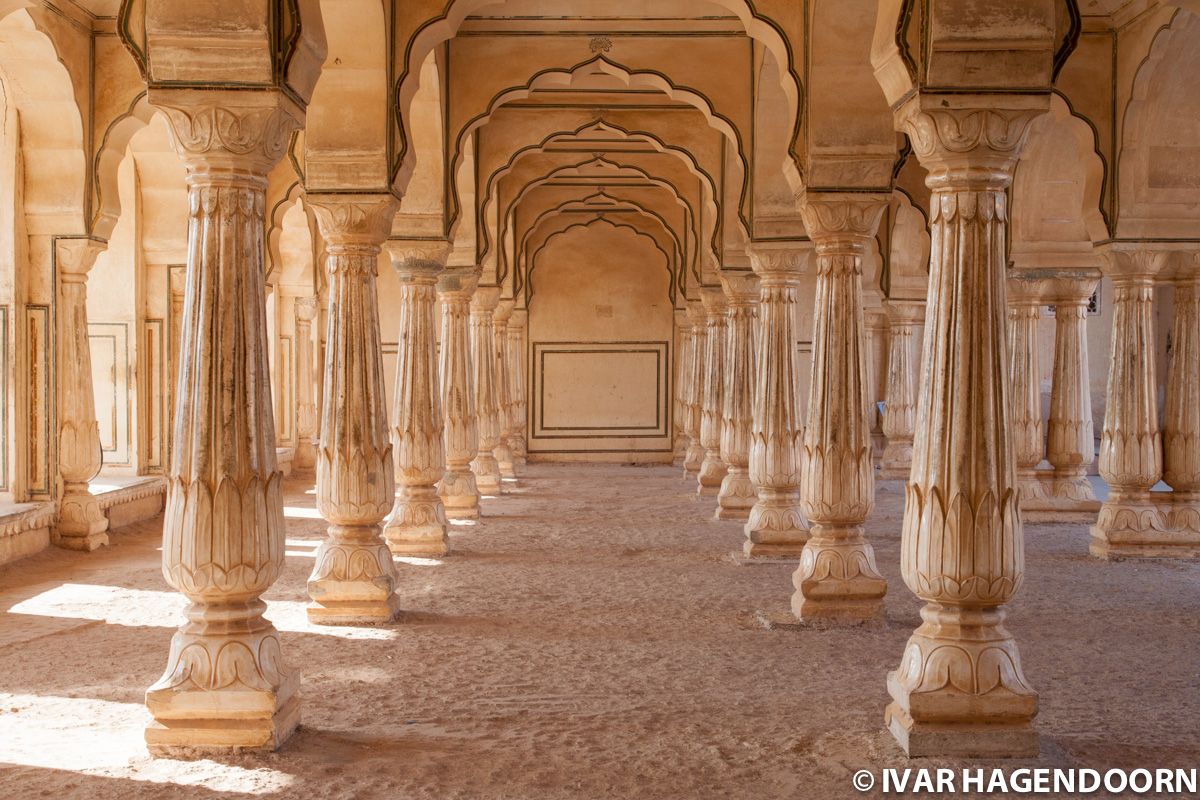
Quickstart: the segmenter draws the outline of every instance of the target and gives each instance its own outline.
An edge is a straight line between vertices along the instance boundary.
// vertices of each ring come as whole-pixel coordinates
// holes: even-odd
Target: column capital
[[[150,103],[163,112],[170,123],[174,145],[190,173],[246,172],[262,178],[284,156],[294,131],[303,126],[304,110],[287,94],[277,89],[242,91],[224,90],[151,88],[148,95]]]
[[[798,198],[800,212],[808,234],[820,251],[831,246],[841,249],[849,247],[861,252],[875,235],[880,219],[890,200],[890,195],[882,193],[840,192],[806,192],[800,194]]]
[[[1099,253],[1104,263],[1103,273],[1118,283],[1152,281],[1167,265],[1171,252],[1153,244],[1126,242],[1109,244],[1100,249]]]
[[[788,277],[798,277],[807,271],[809,259],[813,251],[812,242],[790,241],[785,243],[765,242],[754,242],[747,249],[753,271],[763,278],[777,279]]]
[[[687,320],[692,326],[703,325],[705,320],[705,311],[701,300],[697,299],[688,299],[687,302],[686,314]]]
[[[316,317],[318,306],[316,296],[298,296],[295,300],[295,314],[298,321],[302,322],[311,323]]]
[[[895,126],[907,135],[920,162],[929,172],[927,183],[932,189],[947,185],[1002,188],[1008,185],[1033,120],[1049,109],[1049,93],[1023,94],[965,95],[919,92],[901,104],[895,111]]]
[[[700,290],[703,309],[706,314],[720,314],[726,309],[727,301],[724,293],[722,289],[718,287],[704,287]]]
[[[419,239],[389,239],[385,244],[395,270],[401,275],[415,276],[419,275],[436,276],[444,270],[451,251],[452,246],[449,241],[442,239],[425,240]]]
[[[363,194],[338,194],[315,193],[306,195],[305,202],[313,211],[321,234],[330,251],[340,248],[380,248],[390,232],[399,201],[389,193]]]
[[[498,302],[493,317],[493,322],[502,325],[507,325],[511,317],[515,303],[514,299],[503,299]]]
[[[490,313],[494,313],[500,299],[501,288],[497,286],[478,286],[473,295],[471,301],[471,308],[473,313],[483,312]]]
[[[455,295],[462,295],[468,300],[475,294],[481,276],[479,267],[447,267],[439,275],[437,287],[438,294]]]
[[[883,308],[890,325],[918,325],[924,323],[926,308],[926,303],[922,301],[886,299]]]
[[[107,247],[107,241],[86,237],[63,237],[55,239],[55,257],[57,268],[65,280],[69,276],[76,276],[81,280],[85,280],[88,273],[95,263],[100,253],[104,252]]]
[[[733,307],[740,307],[756,305],[759,299],[760,287],[760,278],[752,272],[723,272],[719,277],[729,305]]]

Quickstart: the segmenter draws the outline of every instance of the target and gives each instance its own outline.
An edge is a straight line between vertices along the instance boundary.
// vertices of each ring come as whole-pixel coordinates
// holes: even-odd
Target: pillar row
[[[508,322],[506,355],[508,359],[510,447],[514,466],[518,472],[527,462],[528,455],[527,436],[527,394],[525,348],[528,319],[528,312],[522,309],[512,311]]]
[[[478,434],[478,451],[471,465],[480,493],[497,497],[501,491],[502,478],[495,451],[500,442],[500,410],[497,383],[494,315],[500,296],[499,287],[478,287],[470,303],[472,373],[475,391]]]
[[[500,300],[493,315],[493,338],[498,428],[499,432],[498,441],[494,453],[502,478],[510,482],[516,478],[512,447],[510,441],[514,435],[512,423],[511,375],[511,365],[508,353],[508,322],[513,310],[514,302],[510,300]]]
[[[701,370],[700,442],[705,454],[697,475],[697,493],[702,496],[717,495],[728,468],[721,457],[721,431],[724,408],[724,388],[726,368],[726,356],[727,306],[724,294],[721,289],[703,289],[702,293],[705,322],[704,349]]]
[[[682,392],[682,408],[684,417],[683,432],[687,438],[688,444],[683,464],[683,476],[686,481],[698,473],[706,455],[700,439],[703,392],[703,362],[706,344],[707,325],[705,312],[699,300],[689,300],[687,304],[687,320],[690,331],[684,356],[686,360]]]
[[[441,396],[445,417],[444,447],[446,464],[438,489],[448,516],[455,519],[477,519],[480,515],[480,492],[470,464],[479,452],[479,441],[471,339],[470,304],[479,280],[478,271],[473,268],[454,267],[446,270],[438,279],[437,290],[442,309],[439,365]]]

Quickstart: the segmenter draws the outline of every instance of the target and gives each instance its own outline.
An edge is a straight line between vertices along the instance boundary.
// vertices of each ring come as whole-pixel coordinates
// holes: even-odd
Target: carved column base
[[[888,688],[893,701],[885,711],[886,726],[909,756],[968,758],[1031,757],[1039,755],[1038,734],[1031,724],[1038,707],[1037,694],[1024,679],[1016,643],[1003,625],[1004,611],[1000,608],[968,609],[929,603],[920,611],[924,621],[910,637],[900,667],[888,675]]]
[[[688,439],[683,433],[676,433],[673,443],[672,465],[682,465],[687,455],[688,447]]]
[[[705,458],[705,451],[696,440],[692,439],[688,444],[683,464],[684,474],[683,478],[686,480],[698,473]]]
[[[727,467],[720,457],[718,451],[712,451],[707,453],[699,469],[697,477],[697,496],[715,496],[719,493],[721,485],[728,471]]]
[[[109,522],[99,504],[98,499],[89,492],[86,484],[65,484],[64,494],[59,503],[59,515],[56,527],[55,544],[62,548],[86,552],[90,552],[108,544],[109,540],[107,533]]]
[[[318,549],[314,571],[308,580],[308,592],[312,601],[307,608],[308,620],[315,624],[345,625],[387,623],[395,619],[399,611],[399,600],[394,593],[397,576],[388,545],[381,539],[379,526],[330,526],[327,537]]]
[[[491,453],[480,453],[471,463],[471,469],[475,476],[477,488],[482,495],[498,496],[501,492],[501,485],[502,477],[499,464]]]
[[[1101,504],[1085,474],[1075,474],[1056,471],[1040,473],[1041,490],[1037,496],[1028,499],[1022,497],[1022,517],[1024,521],[1036,523],[1047,522],[1091,522],[1097,519]]]
[[[883,452],[880,463],[881,467],[879,475],[879,480],[906,480],[910,477],[912,462],[913,444],[911,439],[904,440],[895,438],[890,438]]]
[[[1191,493],[1170,493],[1146,492],[1122,493],[1114,491],[1113,496],[1102,505],[1096,524],[1091,527],[1090,553],[1094,556],[1108,560],[1128,558],[1200,558],[1200,495]]]
[[[478,519],[480,515],[480,494],[474,473],[468,470],[447,470],[438,487],[438,494],[441,499],[447,516],[452,519]]]
[[[730,466],[720,486],[718,497],[718,506],[715,512],[715,520],[747,520],[752,509],[758,498],[756,487],[750,479],[746,467]]]
[[[872,456],[873,464],[877,467],[881,465],[883,456],[886,450],[888,441],[886,435],[878,431],[871,432]]]
[[[526,466],[528,461],[527,456],[527,445],[523,435],[518,434],[510,437],[509,443],[512,454],[512,462],[516,472]]]
[[[793,614],[800,620],[857,623],[875,618],[880,613],[887,586],[886,580],[879,574],[871,545],[865,539],[860,525],[841,529],[815,524],[802,553],[800,565],[793,575],[793,584],[796,589],[791,602]]]
[[[500,443],[493,451],[502,480],[503,479],[513,480],[517,477],[515,471],[513,451],[507,441],[502,438]]]
[[[195,754],[278,749],[300,723],[299,674],[283,665],[277,630],[261,615],[267,606],[261,601],[220,606],[189,605],[188,621],[173,635],[167,669],[162,677],[146,691],[146,706],[154,718],[145,730],[145,739],[152,756],[187,756]]]
[[[392,554],[397,555],[442,556],[448,553],[448,524],[443,503],[434,487],[424,486],[400,487],[395,507],[384,530],[384,537]]]
[[[760,488],[757,502],[752,508],[744,530],[747,540],[744,544],[744,556],[752,558],[799,558],[810,535],[808,523],[801,509],[799,489],[783,490]]]

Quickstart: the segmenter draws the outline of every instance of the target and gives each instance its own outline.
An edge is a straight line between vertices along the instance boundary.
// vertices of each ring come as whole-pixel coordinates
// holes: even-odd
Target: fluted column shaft
[[[757,498],[757,491],[749,475],[749,455],[753,415],[754,385],[756,368],[754,332],[759,296],[758,277],[752,274],[738,275],[728,274],[721,277],[728,301],[722,419],[720,445],[720,457],[727,467],[727,473],[721,483],[715,517],[722,520],[746,520]]]
[[[1022,581],[1024,570],[1023,532],[1017,499],[1005,331],[1007,190],[1031,120],[1047,108],[1045,96],[995,96],[991,108],[967,108],[959,98],[917,94],[897,109],[897,125],[907,132],[922,165],[929,171],[931,246],[930,278],[922,372],[925,381],[919,399],[911,478],[907,486],[902,538],[901,568],[906,585],[925,602],[922,625],[911,635],[898,669],[887,676],[892,702],[885,713],[889,729],[910,755],[1037,755],[1039,745],[1031,721],[1037,710],[1037,695],[1024,678],[1017,644],[1003,624],[1006,605]]]
[[[1164,415],[1164,479],[1179,496],[1192,495],[1185,500],[1194,510],[1200,503],[1200,276],[1195,271],[1200,265],[1200,256],[1193,256],[1190,271],[1177,277],[1174,283],[1174,320],[1172,330],[1172,356],[1169,364]]]
[[[150,100],[166,114],[189,177],[189,247],[171,466],[163,525],[163,573],[168,583],[188,598],[187,621],[175,632],[165,673],[145,694],[152,721],[145,733],[151,752],[158,754],[186,749],[276,748],[299,722],[298,675],[284,663],[276,629],[263,615],[266,607],[260,597],[279,576],[284,560],[282,476],[277,466],[268,369],[264,283],[264,204],[268,170],[280,159],[303,112],[278,91],[212,92],[181,90],[151,91]]]
[[[792,599],[793,614],[804,620],[862,621],[878,615],[887,585],[875,566],[874,551],[864,535],[863,524],[874,508],[874,472],[871,427],[873,396],[868,372],[861,277],[862,265],[888,198],[862,194],[808,193],[800,204],[808,233],[816,245],[817,267],[813,355],[808,421],[804,435],[803,501],[812,529],[792,581],[797,590]]]
[[[1053,281],[1048,299],[1055,307],[1055,345],[1046,457],[1054,469],[1053,497],[1093,513],[1099,506],[1086,473],[1095,458],[1095,450],[1087,340],[1087,307],[1099,280],[1094,275]]]
[[[97,475],[102,465],[102,452],[95,407],[87,309],[87,275],[104,245],[99,241],[88,239],[58,239],[57,244],[60,312],[58,406],[58,465],[63,484],[54,542],[62,547],[75,550],[91,551],[108,543],[108,520],[95,497],[89,492],[89,481]]]
[[[478,452],[471,465],[479,491],[483,494],[495,496],[500,494],[502,477],[494,452],[500,441],[500,411],[497,387],[496,356],[493,315],[499,300],[499,287],[478,287],[470,304],[470,320],[472,336],[472,368],[475,391],[478,432]]]
[[[527,312],[515,309],[509,319],[507,331],[507,349],[509,384],[509,414],[511,435],[509,441],[514,467],[518,469],[527,463],[526,421],[525,342],[525,333],[527,325]]]
[[[314,441],[319,433],[317,407],[314,390],[312,366],[313,357],[312,342],[312,325],[317,313],[316,297],[298,297],[295,303],[295,312],[297,403],[296,423],[297,437],[297,447],[295,457],[296,466],[309,469],[315,465],[316,452]]]
[[[705,452],[697,477],[697,493],[702,496],[716,495],[728,469],[720,454],[722,420],[724,409],[724,389],[726,366],[725,358],[727,323],[727,306],[723,292],[718,289],[707,289],[702,291],[705,316],[705,346],[701,374],[700,442]]]
[[[493,342],[495,350],[495,380],[498,412],[497,416],[499,432],[498,441],[494,453],[502,478],[506,481],[512,481],[516,477],[510,440],[513,436],[512,424],[510,362],[508,352],[508,321],[513,309],[513,301],[507,300],[499,303],[493,317]]]
[[[310,622],[329,624],[388,622],[396,617],[399,602],[394,592],[397,576],[389,548],[382,536],[382,523],[395,503],[393,451],[388,429],[380,338],[376,278],[381,247],[389,232],[398,203],[389,195],[320,195],[307,196],[325,242],[330,308],[328,319],[323,404],[317,462],[317,509],[329,524],[308,582]]]
[[[707,324],[703,307],[699,301],[688,301],[687,316],[690,327],[689,346],[686,353],[685,379],[682,392],[682,403],[684,415],[683,431],[689,440],[683,466],[685,480],[698,473],[706,455],[700,438],[703,389],[703,364],[706,347]]]
[[[1008,376],[1010,389],[1012,438],[1016,463],[1016,470],[1022,505],[1028,500],[1043,497],[1043,491],[1035,470],[1044,456],[1045,438],[1041,409],[1040,354],[1038,327],[1043,304],[1040,281],[1019,274],[1008,279],[1008,349],[1009,353]]]
[[[445,444],[446,464],[439,488],[439,494],[449,516],[456,519],[477,519],[480,514],[479,505],[480,493],[470,464],[479,451],[470,321],[470,303],[478,282],[478,272],[456,268],[445,272],[439,280],[437,289],[442,309],[440,366],[441,396],[445,417]]]
[[[758,496],[745,526],[744,554],[748,557],[799,557],[809,536],[808,523],[801,509],[801,442],[804,431],[798,390],[794,314],[798,302],[804,251],[755,248],[750,253],[754,270],[760,279],[757,361],[749,468],[750,477],[757,488]]]
[[[681,464],[687,453],[689,441],[685,431],[685,417],[684,396],[689,367],[688,362],[688,351],[691,345],[691,327],[686,316],[686,311],[675,311],[675,331],[673,413],[673,462]]]
[[[912,357],[916,333],[922,324],[924,313],[923,303],[911,302],[889,302],[887,308],[889,320],[889,353],[887,369],[886,404],[883,427],[887,442],[882,458],[880,479],[908,479],[911,470],[913,439],[916,421],[917,401],[915,386],[916,365]]]
[[[446,461],[442,405],[435,331],[436,284],[448,251],[448,247],[442,249],[402,249],[393,253],[395,267],[400,283],[397,367],[392,420],[392,440],[396,453],[396,502],[383,534],[392,553],[406,555],[441,556],[448,552],[448,525],[445,508],[436,486],[445,473]]]

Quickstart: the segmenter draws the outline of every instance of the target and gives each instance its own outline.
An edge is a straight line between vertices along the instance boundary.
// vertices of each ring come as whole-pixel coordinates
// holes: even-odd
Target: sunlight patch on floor
[[[133,627],[154,627],[175,628],[182,622],[187,600],[180,593],[98,585],[68,583],[46,591],[18,603],[9,609],[9,613],[48,617],[96,620],[109,624]],[[297,601],[269,600],[266,615],[281,632],[294,632],[360,640],[388,640],[397,638],[398,632],[387,628],[312,625],[307,619],[306,603]]]
[[[101,777],[174,785],[203,787],[211,791],[255,796],[279,792],[293,783],[293,776],[273,769],[248,769],[204,759],[184,761],[166,758],[151,759],[144,744],[143,730],[151,718],[143,705],[94,699],[0,693],[0,763],[74,772]]]

